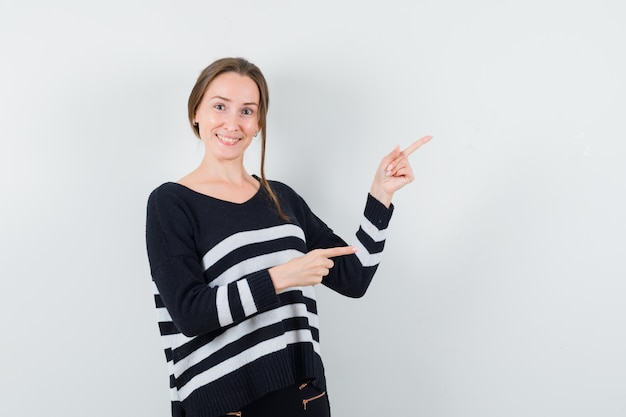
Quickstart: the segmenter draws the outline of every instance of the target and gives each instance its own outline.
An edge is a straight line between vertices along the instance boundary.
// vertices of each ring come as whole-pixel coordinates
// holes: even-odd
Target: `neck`
[[[205,181],[212,182],[221,182],[236,185],[240,185],[249,181],[253,177],[245,170],[242,159],[236,160],[218,160],[205,156],[200,165],[196,170],[197,174],[202,177]]]

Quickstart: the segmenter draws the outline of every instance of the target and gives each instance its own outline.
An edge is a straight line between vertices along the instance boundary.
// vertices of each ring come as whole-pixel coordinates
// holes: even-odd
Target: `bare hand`
[[[401,151],[398,145],[390,154],[383,158],[376,172],[370,193],[389,208],[390,202],[394,193],[405,185],[413,181],[414,177],[412,169],[408,159],[408,156],[433,138],[431,136],[425,136],[414,142],[405,149]]]
[[[294,258],[285,263],[269,269],[269,273],[277,293],[289,287],[308,286],[319,284],[325,276],[329,274],[330,270],[335,264],[330,258],[353,254],[356,252],[357,248],[353,246],[347,246],[324,249],[315,249],[302,256]]]

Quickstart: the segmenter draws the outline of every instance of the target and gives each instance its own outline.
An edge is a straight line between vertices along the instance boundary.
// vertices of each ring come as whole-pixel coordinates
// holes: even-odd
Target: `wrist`
[[[286,283],[286,281],[280,272],[280,266],[276,266],[269,269],[268,270],[269,275],[274,287],[277,294],[289,287]]]
[[[370,193],[372,196],[374,198],[384,205],[385,207],[389,208],[391,204],[393,193],[391,194],[385,192],[379,187],[374,186],[373,184],[370,190]]]

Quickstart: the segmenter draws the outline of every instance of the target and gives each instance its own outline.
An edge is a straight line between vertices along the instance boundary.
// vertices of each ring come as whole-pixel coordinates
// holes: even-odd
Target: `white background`
[[[410,415],[435,417],[626,416],[626,220],[626,12],[623,2],[594,0],[456,1],[68,1],[0,1],[0,256],[1,300],[0,388],[3,416],[169,416],[167,370],[158,335],[144,241],[145,205],[149,192],[163,182],[180,178],[197,165],[203,152],[186,121],[186,98],[201,69],[221,56],[244,56],[262,67],[271,91],[267,176],[291,184],[332,228],[348,239],[356,228],[373,172],[383,154],[429,133],[436,138],[412,156],[417,180],[397,194],[385,258],[367,296],[355,301],[318,288],[323,349],[334,416]],[[249,170],[257,174],[256,147],[252,147]]]

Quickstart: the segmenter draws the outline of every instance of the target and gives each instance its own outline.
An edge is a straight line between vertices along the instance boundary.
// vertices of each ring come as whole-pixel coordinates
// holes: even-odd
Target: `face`
[[[259,93],[256,83],[249,77],[232,72],[227,72],[216,77],[209,85],[196,111],[194,120],[198,125],[200,136],[205,145],[205,149],[218,159],[225,160],[243,159],[243,155],[258,129]]]

